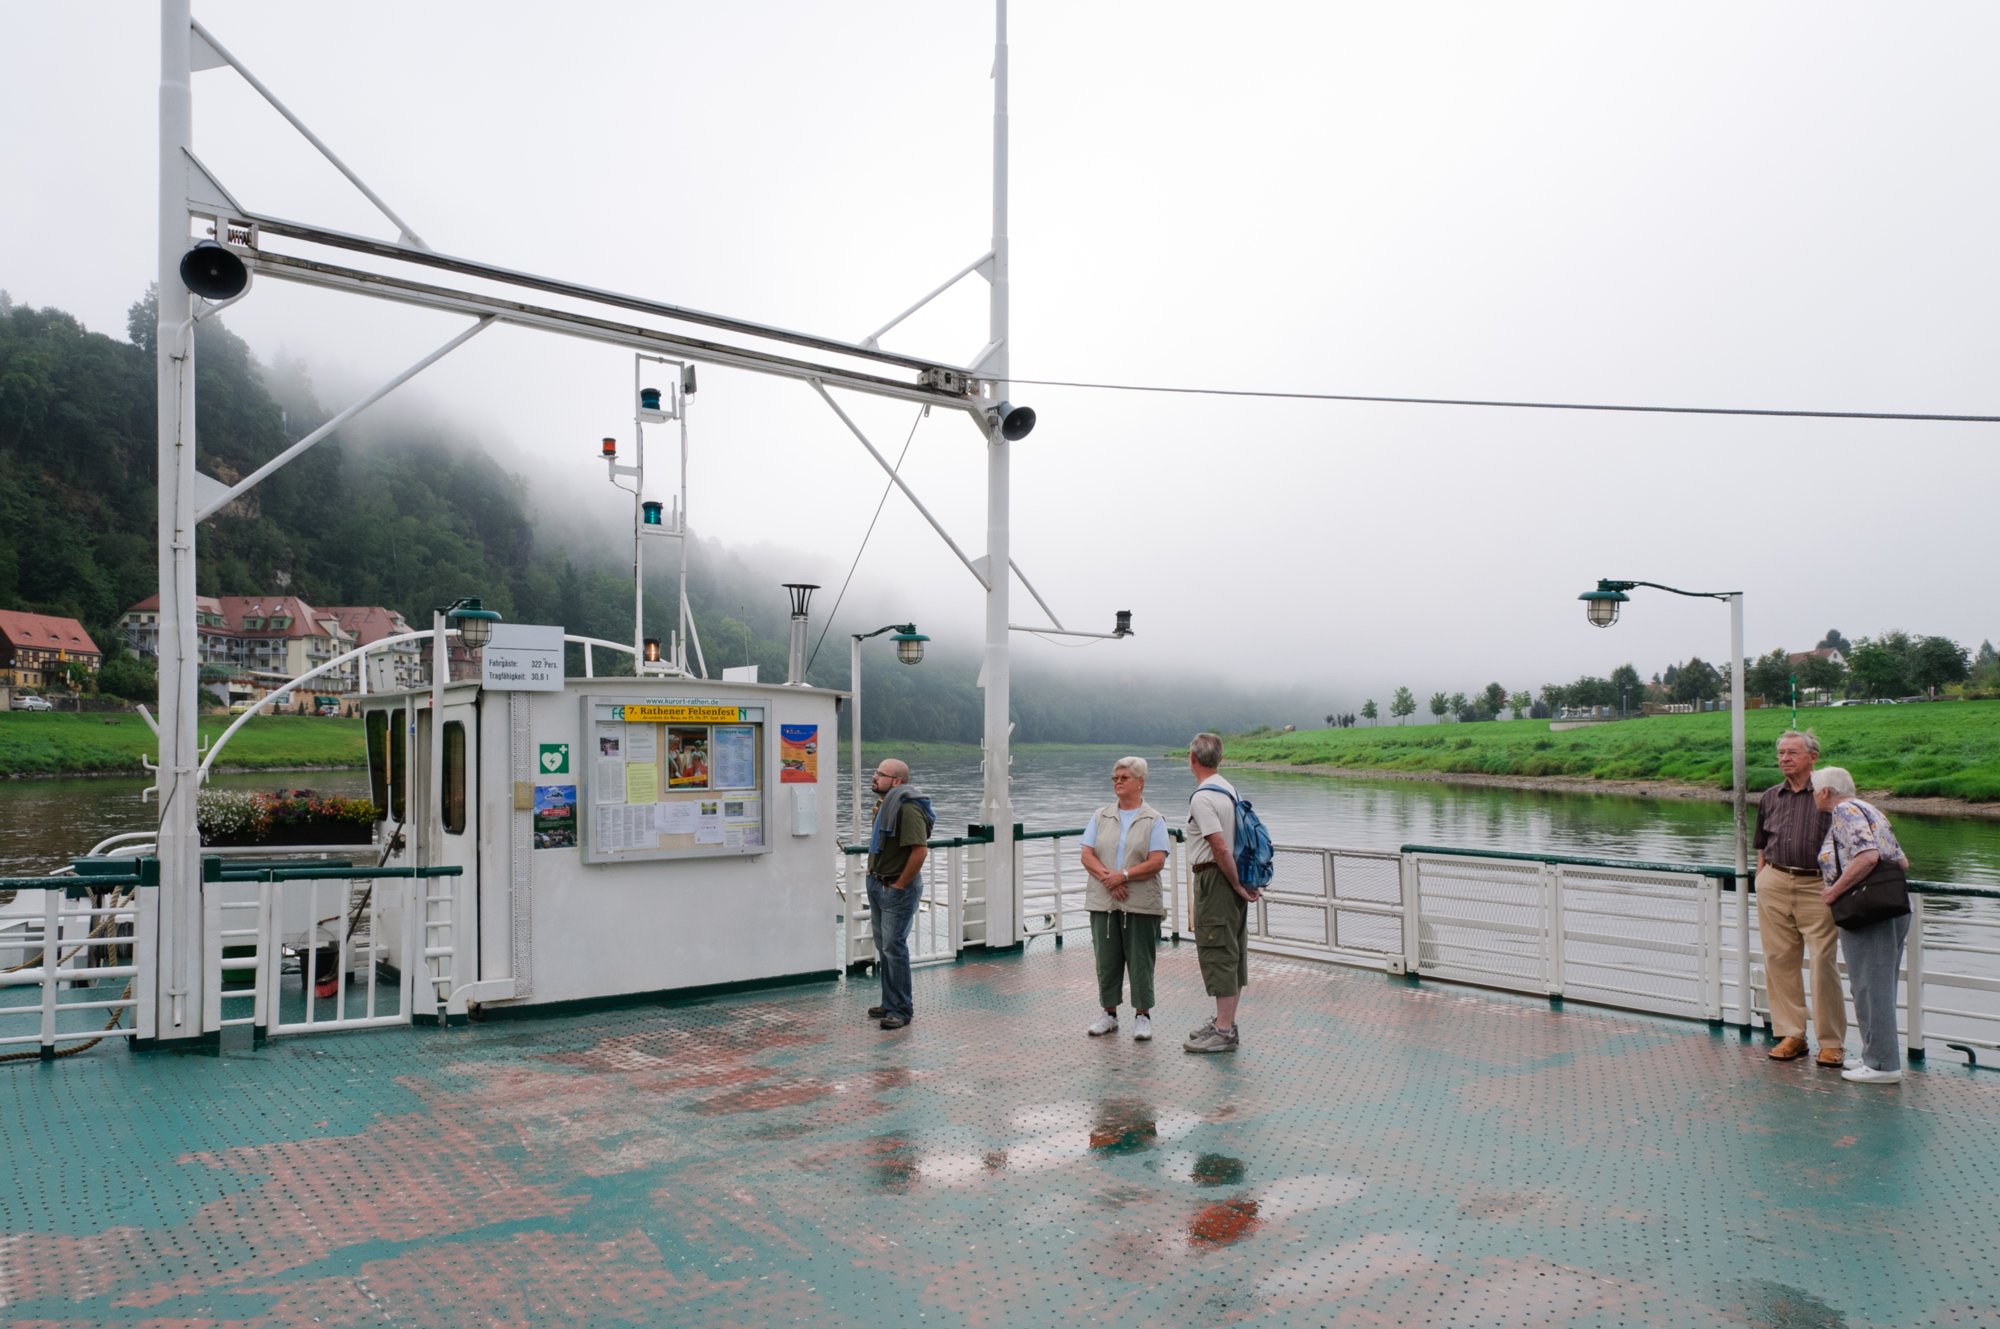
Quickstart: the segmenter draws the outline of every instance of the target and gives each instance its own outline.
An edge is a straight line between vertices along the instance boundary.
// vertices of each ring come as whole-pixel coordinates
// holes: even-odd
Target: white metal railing
[[[1722,1020],[1721,888],[1714,876],[1646,867],[1414,852],[1403,855],[1406,967],[1425,976],[1695,1018]]]
[[[968,879],[975,858],[979,866],[977,899],[983,910],[984,844],[956,839],[933,841],[920,878],[923,891],[908,943],[912,968],[956,960],[968,930]],[[874,963],[876,956],[865,878],[865,856],[843,850],[836,863],[836,886],[842,942],[841,968]]]
[[[8,919],[15,924],[0,947],[0,1055],[20,1056],[18,1049],[32,1046],[41,1058],[59,1055],[58,1048],[101,1038],[131,1038],[136,1031],[135,981],[139,972],[133,952],[137,922],[136,896],[129,887],[100,892],[102,903],[87,894],[73,897],[64,888],[41,889],[41,909],[14,912]]]

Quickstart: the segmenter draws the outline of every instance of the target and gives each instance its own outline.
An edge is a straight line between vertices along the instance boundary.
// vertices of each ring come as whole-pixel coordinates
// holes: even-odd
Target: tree
[[[1836,629],[1829,629],[1820,641],[1816,645],[1815,649],[1831,649],[1838,650],[1844,656],[1851,653],[1852,648],[1846,638]]]
[[[1391,715],[1404,722],[1416,711],[1416,704],[1413,694],[1407,686],[1398,686],[1391,704]]]
[[[1456,693],[1452,696],[1454,717],[1461,722],[1471,722],[1481,718],[1479,698],[1469,698],[1463,693]]]
[[[1982,640],[1979,650],[1974,657],[1968,683],[1973,688],[1983,692],[2000,688],[2000,655],[1990,640]]]
[[[1908,670],[1909,640],[1906,634],[1896,630],[1878,639],[1861,638],[1847,654],[1849,675],[1853,689],[1871,699],[1905,695],[1912,687]]]
[[[1455,718],[1464,719],[1468,711],[1468,704],[1467,695],[1462,692],[1457,692],[1450,695],[1447,704],[1450,712]]]
[[[1497,682],[1491,682],[1485,689],[1482,695],[1481,717],[1494,720],[1508,705],[1508,691]]]
[[[100,670],[97,681],[100,692],[137,702],[144,702],[155,698],[158,692],[156,666],[153,661],[126,654],[106,662]]]
[[[1793,671],[1786,651],[1778,647],[1760,658],[1745,672],[1746,694],[1760,696],[1766,703],[1783,702],[1789,699]]]
[[[1808,689],[1820,690],[1829,694],[1842,688],[1847,676],[1847,667],[1827,657],[1812,654],[1808,658],[1799,672],[1799,685],[1802,691]]]
[[[1325,726],[1330,729],[1338,726],[1339,718],[1336,714],[1330,713],[1325,716]]]
[[[1908,674],[1915,687],[1934,697],[1940,687],[1966,680],[1971,670],[1969,653],[1962,646],[1942,636],[1926,636],[1917,640],[1908,662]]]
[[[1698,657],[1691,657],[1676,673],[1672,693],[1675,701],[1685,703],[1713,700],[1720,695],[1722,684],[1721,673]]]
[[[1365,701],[1359,714],[1370,722],[1372,726],[1377,721],[1379,712],[1376,702],[1372,698]]]
[[[1618,692],[1608,679],[1591,676],[1583,676],[1563,690],[1565,704],[1576,707],[1591,706],[1616,706],[1619,701]]]
[[[1613,670],[1608,681],[1615,698],[1615,704],[1627,712],[1645,701],[1645,685],[1635,667],[1629,662]]]
[[[1511,694],[1508,700],[1508,705],[1513,713],[1513,718],[1517,719],[1521,718],[1529,713],[1533,702],[1531,694],[1525,691],[1518,691]]]
[[[1441,721],[1450,709],[1450,700],[1444,692],[1440,691],[1433,694],[1429,702],[1429,711]]]

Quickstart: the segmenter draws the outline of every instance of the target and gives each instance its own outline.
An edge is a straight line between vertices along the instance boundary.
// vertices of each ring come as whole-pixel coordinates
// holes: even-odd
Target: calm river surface
[[[1252,801],[1279,843],[1393,850],[1406,843],[1722,864],[1732,861],[1732,823],[1728,804],[1494,789],[1401,781],[1366,781],[1224,770]],[[157,814],[138,797],[148,781],[136,778],[0,782],[0,875],[29,875],[62,864],[108,835],[149,825]],[[1081,826],[1092,808],[1110,800],[1109,770],[1116,751],[1026,753],[1015,756],[1016,817],[1032,830]],[[1922,879],[2000,887],[2000,821],[1897,814],[1894,824]],[[914,780],[936,803],[942,832],[977,820],[980,777],[976,756],[917,765]],[[217,777],[216,786],[249,789],[308,787],[328,793],[366,794],[365,773],[320,771]],[[1192,784],[1183,761],[1142,752],[1152,765],[1147,798],[1179,822]],[[848,805],[847,763],[843,760],[839,788],[843,833]],[[867,745],[863,753],[869,763],[894,752],[893,744]]]

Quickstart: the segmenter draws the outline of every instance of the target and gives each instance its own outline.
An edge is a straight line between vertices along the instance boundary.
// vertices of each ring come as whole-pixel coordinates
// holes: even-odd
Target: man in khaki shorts
[[[1843,1067],[1847,1013],[1836,961],[1838,930],[1823,898],[1817,857],[1831,820],[1814,805],[1810,779],[1820,748],[1813,734],[1787,730],[1777,741],[1777,759],[1784,780],[1766,791],[1759,799],[1754,843],[1759,857],[1755,885],[1772,1029],[1779,1039],[1768,1054],[1773,1060],[1791,1061],[1807,1053],[1805,996],[1801,970],[1801,956],[1809,956],[1812,990],[1812,1021],[1819,1044],[1818,1065],[1834,1070]]]
[[[1183,1049],[1193,1053],[1235,1052],[1239,1043],[1236,1016],[1241,992],[1248,982],[1246,938],[1247,910],[1257,893],[1241,885],[1234,860],[1236,790],[1217,773],[1223,752],[1220,736],[1206,732],[1197,734],[1190,744],[1189,765],[1197,786],[1191,798],[1186,842],[1191,846],[1190,863],[1194,873],[1193,905],[1198,959],[1206,991],[1217,1000],[1215,1017],[1188,1036]]]

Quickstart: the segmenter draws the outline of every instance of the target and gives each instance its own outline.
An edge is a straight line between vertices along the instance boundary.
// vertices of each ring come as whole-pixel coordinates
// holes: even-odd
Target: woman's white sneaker
[[[1134,1038],[1138,1041],[1150,1041],[1153,1036],[1152,1024],[1150,1016],[1146,1014],[1139,1014],[1135,1016],[1134,1027]]]
[[[1859,1083],[1880,1084],[1899,1083],[1903,1077],[1901,1069],[1877,1070],[1859,1062],[1854,1062],[1842,1071],[1842,1080]]]
[[[1088,1028],[1086,1032],[1093,1037],[1107,1035],[1116,1031],[1119,1025],[1117,1018],[1108,1012],[1099,1014],[1097,1018]]]

